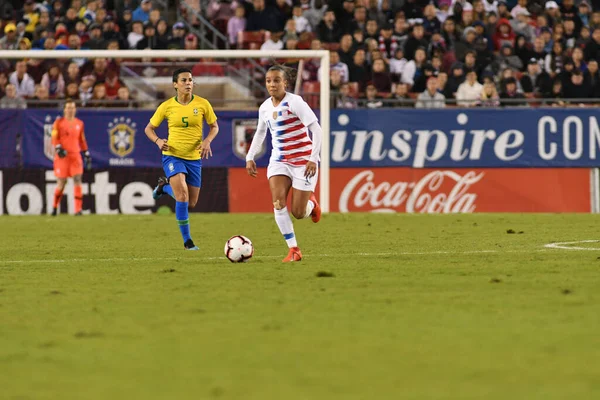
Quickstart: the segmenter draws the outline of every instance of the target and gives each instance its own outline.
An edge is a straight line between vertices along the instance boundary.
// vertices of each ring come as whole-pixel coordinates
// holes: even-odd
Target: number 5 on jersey
[[[183,127],[186,128],[189,126],[188,119],[188,117],[182,117],[182,119]]]

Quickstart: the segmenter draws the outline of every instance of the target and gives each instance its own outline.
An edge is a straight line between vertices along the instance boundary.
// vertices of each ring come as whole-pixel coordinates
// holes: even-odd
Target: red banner
[[[333,168],[331,172],[331,212],[401,212],[424,213],[484,212],[591,212],[590,170],[585,168],[575,169],[558,168],[489,169],[455,169],[451,170],[400,168]],[[271,199],[265,168],[259,170],[259,178],[249,178],[244,169],[229,169],[229,186],[230,212],[272,212]]]

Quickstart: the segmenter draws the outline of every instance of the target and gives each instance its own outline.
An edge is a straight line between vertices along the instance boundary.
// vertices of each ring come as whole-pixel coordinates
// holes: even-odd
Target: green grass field
[[[309,221],[296,222],[296,231],[305,259],[299,264],[281,264],[287,250],[271,215],[192,214],[192,232],[201,252],[183,252],[174,216],[1,217],[0,244],[0,399],[311,399],[600,399],[600,252],[600,243],[592,242],[565,245],[589,250],[545,248],[546,243],[598,240],[599,215],[456,215],[446,216],[370,214],[328,215],[316,226]],[[223,257],[224,242],[233,234],[246,234],[255,243],[255,257],[247,264],[232,264]]]

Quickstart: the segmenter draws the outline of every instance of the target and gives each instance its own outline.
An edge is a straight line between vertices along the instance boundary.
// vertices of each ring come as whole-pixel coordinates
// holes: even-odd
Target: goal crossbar
[[[57,59],[80,58],[132,58],[136,59],[163,58],[176,60],[180,58],[194,59],[209,58],[233,59],[254,58],[281,59],[291,59],[298,58],[302,59],[319,58],[321,64],[319,80],[321,85],[319,100],[320,106],[320,121],[323,131],[320,170],[320,191],[319,200],[323,212],[329,212],[330,208],[330,107],[329,99],[330,90],[330,64],[329,51],[325,50],[208,50],[50,50],[0,50],[0,59]]]

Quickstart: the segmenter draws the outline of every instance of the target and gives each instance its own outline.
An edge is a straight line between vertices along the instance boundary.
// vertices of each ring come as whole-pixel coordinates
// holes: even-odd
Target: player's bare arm
[[[198,149],[201,151],[201,157],[202,159],[206,158],[207,159],[212,156],[212,151],[210,145],[215,138],[219,132],[219,127],[217,121],[209,125],[210,129],[208,134],[206,138],[202,142]]]
[[[158,136],[155,131],[156,127],[149,123],[146,127],[145,129],[145,133],[148,138],[156,144],[161,151],[168,151],[169,147],[166,139],[163,139]]]

